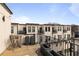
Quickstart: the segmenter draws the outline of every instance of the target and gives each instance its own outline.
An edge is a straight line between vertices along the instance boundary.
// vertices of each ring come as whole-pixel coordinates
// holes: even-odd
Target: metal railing
[[[59,53],[64,56],[79,56],[79,45],[75,43],[77,41],[73,38],[67,39],[68,40],[63,39],[62,38],[59,42],[58,39],[56,39],[52,38],[52,40],[44,43],[47,44],[49,47],[50,45],[50,50],[52,50],[58,53]]]

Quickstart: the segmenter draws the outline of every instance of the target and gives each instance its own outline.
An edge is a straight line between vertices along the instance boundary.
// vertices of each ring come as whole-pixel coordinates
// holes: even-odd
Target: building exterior
[[[72,38],[72,36],[75,40],[75,43],[79,45],[79,25],[69,25],[55,24],[41,24],[29,23],[23,24],[15,23],[11,23],[11,19],[10,18],[13,13],[11,11],[7,6],[6,4],[2,3],[0,3],[0,53],[1,53],[9,46],[10,42],[10,35],[20,35],[22,37],[21,42],[23,44],[25,44],[27,41],[27,45],[29,41],[29,45],[30,44],[34,43],[33,44],[37,43],[42,44],[40,43],[45,43],[54,41],[58,41],[58,43],[54,43],[53,46],[54,48],[52,49],[56,51],[56,52],[60,51],[64,49],[68,49],[66,48],[69,47],[69,44],[65,44],[65,43],[61,41],[66,40],[68,40]],[[66,47],[63,47],[64,46]]]
[[[24,42],[26,37],[28,37],[30,41],[30,38],[35,38],[34,41],[36,44],[37,42],[37,38],[38,34],[37,36],[38,32],[38,28],[39,24],[35,24],[29,23],[25,24],[13,23],[12,24],[11,29],[12,27],[11,31],[12,35],[21,35],[22,37],[22,42]]]
[[[28,36],[33,36],[34,34],[35,38],[35,42],[37,43],[41,41],[46,41],[46,38],[49,38],[49,40],[55,40],[56,39],[61,40],[65,39],[63,40],[71,39],[69,38],[73,37],[73,33],[71,32],[75,32],[76,29],[76,28],[75,29],[74,31],[72,31],[74,26],[71,26],[73,25],[68,25],[54,24],[35,24],[31,23],[21,24],[17,23],[13,23],[11,24],[12,28],[12,32],[14,33],[11,33],[15,35],[19,34],[23,35],[23,33],[25,37],[25,35]],[[42,37],[44,39],[39,39]],[[79,26],[75,26],[76,27],[78,27]],[[77,29],[77,31],[78,31],[78,30]]]
[[[57,52],[58,52],[62,51],[64,55],[68,55],[70,53],[66,54],[68,53],[64,53],[66,49],[70,49],[70,44],[71,43],[66,43],[67,40],[69,42],[70,38],[72,41],[74,39],[71,39],[73,37],[75,39],[75,43],[78,44],[79,40],[78,41],[79,37],[79,25],[69,25],[55,24],[37,24],[31,23],[21,24],[17,23],[13,23],[11,24],[12,28],[12,34],[15,35],[21,35],[23,37],[22,42],[22,43],[27,42],[28,42],[28,39],[30,40],[29,41],[41,44],[42,43],[55,42],[51,44],[53,45],[50,45],[50,48]],[[34,38],[27,38],[27,39],[25,38],[29,36],[30,37],[34,37]],[[78,49],[76,48],[75,48],[76,50]]]
[[[0,3],[0,53],[2,53],[9,45],[9,37],[11,34],[11,19],[10,18],[12,13],[9,8],[8,8],[6,4],[2,3]]]

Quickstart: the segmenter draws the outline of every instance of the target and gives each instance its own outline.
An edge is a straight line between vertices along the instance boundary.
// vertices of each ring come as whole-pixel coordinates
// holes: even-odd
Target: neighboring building
[[[10,18],[12,13],[9,8],[8,8],[6,4],[2,3],[0,3],[0,53],[2,53],[9,45],[9,41],[10,43],[9,39],[10,41],[9,37],[11,34],[11,19]]]
[[[13,33],[12,34],[16,35],[21,34],[27,36],[33,36],[34,34],[35,38],[35,43],[39,43],[41,41],[47,41],[48,39],[51,40],[56,40],[54,39],[60,40],[64,40],[62,39],[66,40],[71,38],[72,36],[73,38],[73,33],[71,33],[76,31],[72,31],[74,26],[70,25],[66,25],[56,24],[38,24],[30,23],[22,24],[16,23],[12,23],[12,31]],[[76,27],[78,27],[77,25]],[[41,38],[42,38],[42,39],[41,40]]]
[[[11,29],[12,27],[11,31],[12,35],[22,35],[22,39],[23,37],[22,42],[22,43],[27,40],[26,38],[27,36],[29,40],[32,41],[31,38],[34,38],[34,41],[33,39],[34,43],[38,43],[37,38],[38,34],[37,36],[38,32],[38,29],[37,31],[39,24],[35,24],[29,23],[25,24],[13,23],[12,24]]]
[[[11,23],[11,34],[13,35],[17,35],[18,33],[18,23]]]
[[[63,40],[67,40],[71,39],[72,40],[71,38],[73,37],[75,39],[75,43],[78,44],[79,44],[78,42],[79,42],[78,38],[79,40],[79,25],[68,25],[54,24],[38,24],[30,23],[22,24],[16,23],[12,23],[12,31],[14,35],[22,35],[23,36],[22,43],[24,42],[28,42],[28,40],[31,42],[39,43],[39,44],[43,43],[47,42],[45,43],[50,42],[54,42],[54,41],[58,43],[52,43],[51,47],[50,48],[57,52],[58,52],[62,51],[64,55],[68,55],[64,53],[66,49],[69,49],[70,48],[70,44],[69,43],[65,44],[67,43]],[[33,37],[35,38],[30,38]],[[29,38],[26,38],[27,37]]]

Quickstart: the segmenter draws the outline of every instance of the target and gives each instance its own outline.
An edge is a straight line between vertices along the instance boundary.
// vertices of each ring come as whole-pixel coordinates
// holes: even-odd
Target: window
[[[45,31],[47,32],[47,27],[45,27]]]
[[[60,26],[60,30],[61,32],[61,28]]]
[[[62,35],[58,35],[58,40],[61,40],[62,39]]]
[[[25,35],[27,31],[26,32],[26,27],[25,28],[24,26],[23,31]]]
[[[67,38],[70,38],[70,34],[67,34]]]
[[[61,31],[61,27],[58,27],[58,31]]]
[[[2,17],[3,22],[5,22],[5,16]]]
[[[28,32],[31,32],[31,26],[28,27]]]
[[[59,32],[59,28],[58,26],[58,30]]]
[[[50,27],[48,27],[48,31],[50,31]]]
[[[70,31],[70,27],[67,27],[67,31]]]
[[[11,29],[11,33],[14,33],[14,27],[12,25]]]
[[[35,27],[32,27],[32,32],[35,32]]]

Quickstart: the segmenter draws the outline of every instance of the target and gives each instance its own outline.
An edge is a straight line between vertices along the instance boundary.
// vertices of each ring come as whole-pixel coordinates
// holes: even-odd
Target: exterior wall
[[[18,24],[18,31],[23,30],[24,27],[26,27],[26,25],[22,24]]]
[[[61,26],[54,26],[54,27],[57,32],[55,33],[53,33],[53,38],[55,34],[57,39],[58,39],[58,35],[61,35],[62,37],[63,33],[63,27]],[[61,31],[58,31],[58,27],[61,27]]]
[[[17,35],[18,28],[17,30],[18,26],[19,25],[11,25],[12,28],[13,26],[13,33],[10,34],[14,35]]]
[[[53,37],[52,36],[52,26],[48,26],[44,25],[44,35],[49,36]],[[46,33],[45,28],[46,27],[50,27],[50,31],[47,31]]]
[[[52,26],[50,25],[43,25],[44,33],[44,37],[43,38],[45,42],[46,40],[46,36],[50,37],[50,40],[52,40]],[[48,31],[48,27],[50,27],[50,31]],[[45,31],[45,29],[47,26],[47,31]]]
[[[38,30],[37,29],[37,25],[27,25],[27,34],[37,34]],[[32,32],[32,27],[35,27],[35,32]],[[28,27],[31,27],[31,32],[28,31]]]
[[[37,31],[38,27],[37,25],[28,25],[26,26],[27,30],[27,34],[34,34],[35,36],[35,42],[37,43],[38,42],[38,38],[36,37],[38,37],[37,32],[38,34],[38,29]],[[32,32],[32,27],[35,27],[35,32]],[[28,31],[28,27],[31,27],[31,32]]]
[[[29,36],[29,37],[35,35],[35,43],[39,43],[40,42],[40,37],[42,37],[43,44],[46,41],[46,36],[50,36],[51,39],[53,39],[55,35],[58,40],[58,35],[61,35],[62,37],[61,38],[63,40],[64,36],[66,35],[66,37],[65,38],[67,39],[68,36],[67,36],[69,33],[70,37],[72,37],[72,28],[71,25],[69,26],[69,25],[34,25],[34,24],[32,25],[31,24],[28,25],[28,24],[23,24],[23,25],[22,24],[18,24],[18,25],[11,25],[15,27],[14,31],[15,30],[15,35],[17,31],[17,27],[18,27],[18,32],[19,30],[23,30],[23,27],[26,27],[26,31],[27,33],[25,35],[22,35],[22,43],[24,41],[24,39],[26,36]],[[62,43],[58,43],[57,47],[56,44],[53,44],[54,48],[53,48],[54,50],[58,51],[58,50],[61,51],[64,48],[65,49],[65,47],[63,47],[64,44],[63,44],[63,42]],[[30,26],[31,27],[31,31],[32,31],[32,27],[35,27],[35,32],[28,32],[28,28]],[[38,30],[40,29],[41,26],[43,30],[45,32],[40,34],[38,33]],[[50,31],[48,31],[47,32],[45,31],[45,27],[50,27]],[[56,33],[53,32],[53,27],[57,31]],[[61,31],[58,31],[58,28],[61,27]],[[70,28],[70,30],[67,30],[68,27]],[[66,32],[63,31],[65,28]],[[59,49],[57,50],[57,49]]]
[[[72,36],[72,32],[71,34],[72,30],[71,32],[72,29],[71,26],[69,26],[65,26],[66,31],[67,29],[67,27],[69,27],[71,29],[63,34],[66,35],[66,39],[67,39],[67,35],[69,34],[71,38]]]
[[[0,53],[2,53],[8,46],[10,44],[9,37],[11,34],[11,24],[10,15],[2,5],[0,3]],[[2,20],[2,17],[5,16],[5,21]]]
[[[55,35],[58,40],[58,35],[61,35],[62,36],[62,40],[66,34],[65,40],[66,39],[67,39],[68,36],[67,35],[69,34],[71,38],[72,34],[71,36],[71,26],[65,26],[67,25],[61,26],[63,25],[59,26],[54,26],[54,27],[57,32],[55,33],[53,33],[53,38]],[[61,31],[58,31],[58,27],[61,27]],[[69,27],[70,29],[68,32],[67,27]],[[66,32],[63,32],[63,31],[65,28]],[[64,28],[63,28],[63,27],[64,27]]]
[[[39,28],[35,25],[22,24],[12,24],[11,26],[15,28],[13,28],[14,32],[14,33],[11,34],[14,35],[22,35],[24,41],[25,36],[31,36],[35,35],[35,41],[37,44],[38,40],[38,34],[37,36],[38,31],[37,28]],[[26,27],[26,34],[17,34],[18,31],[23,31],[23,28]],[[32,31],[32,27],[35,27],[35,32],[28,32],[28,27],[30,26],[31,27],[31,31]]]

